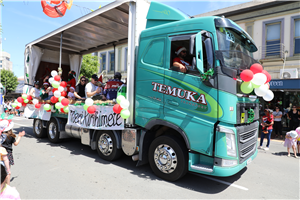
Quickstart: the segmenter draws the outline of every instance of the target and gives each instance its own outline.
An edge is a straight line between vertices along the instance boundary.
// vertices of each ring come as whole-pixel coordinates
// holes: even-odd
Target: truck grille
[[[258,130],[258,122],[256,122],[249,125],[236,127],[237,129],[238,144],[239,156],[239,161],[240,165],[242,163],[254,154],[256,149],[257,144]]]

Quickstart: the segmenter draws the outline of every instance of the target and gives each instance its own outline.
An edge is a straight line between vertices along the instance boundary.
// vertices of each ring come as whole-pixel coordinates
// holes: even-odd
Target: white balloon
[[[58,108],[62,108],[64,106],[59,102],[55,103],[60,107]]]
[[[64,87],[64,91],[68,92],[67,91],[67,87]]]
[[[261,85],[259,88],[255,88],[254,91],[256,95],[260,97],[264,96],[267,92],[268,91],[268,87],[265,83],[265,85]]]
[[[56,72],[58,71],[53,70],[52,72],[51,70],[51,76],[54,77],[59,74]]]
[[[34,105],[40,102],[39,101],[38,99],[37,99],[33,99],[32,102]]]
[[[129,107],[130,103],[127,99],[123,99],[120,103],[120,105],[123,109],[127,109]]]
[[[263,97],[264,100],[267,101],[271,101],[274,97],[274,93],[270,90],[269,89]]]
[[[54,80],[54,78],[52,77],[50,79],[49,77],[49,82],[51,85]]]
[[[22,103],[18,103],[18,107],[22,107]]]
[[[54,92],[54,96],[58,98],[61,96],[61,92],[57,90]]]
[[[267,80],[267,78],[265,74],[261,73],[256,73],[255,75],[254,73],[253,79],[250,81],[256,85],[263,85]]]
[[[58,91],[62,92],[63,90],[64,92],[64,87],[60,86],[58,87]]]
[[[90,98],[88,98],[85,100],[85,104],[89,106],[93,105],[94,101]]]

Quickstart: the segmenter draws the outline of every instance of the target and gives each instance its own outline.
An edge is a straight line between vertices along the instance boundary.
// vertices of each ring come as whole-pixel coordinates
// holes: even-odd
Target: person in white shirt
[[[101,93],[101,90],[99,86],[97,89],[98,77],[96,74],[93,74],[91,79],[91,83],[90,81],[87,85],[86,83],[85,89],[85,93],[87,98],[91,98],[96,95]]]
[[[75,100],[74,90],[75,91],[74,87],[71,87],[69,88],[70,92],[68,92],[68,98],[71,98],[73,100]]]
[[[34,86],[35,87],[31,89],[29,95],[32,96],[33,99],[40,99],[40,92],[39,85],[39,81],[35,81]]]
[[[273,111],[274,123],[273,130],[275,133],[275,138],[279,137],[278,136],[279,134],[281,139],[283,138],[282,131],[282,112],[280,111],[278,106],[276,106],[275,111],[274,113]]]

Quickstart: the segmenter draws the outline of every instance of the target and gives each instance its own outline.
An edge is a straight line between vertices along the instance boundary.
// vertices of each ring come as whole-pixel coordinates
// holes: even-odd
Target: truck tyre
[[[117,149],[117,144],[115,136],[112,131],[99,131],[97,135],[97,151],[100,157],[105,160],[110,161],[116,160],[117,159],[122,155],[122,151],[121,149]]]
[[[58,125],[55,119],[51,119],[48,124],[47,129],[47,135],[50,142],[54,143],[58,143],[59,141],[60,131],[59,133]]]
[[[46,130],[47,129],[43,128],[42,121],[39,119],[34,119],[33,126],[33,131],[36,137],[38,138],[42,138],[46,137]]]
[[[155,139],[151,144],[149,148],[149,163],[151,168],[155,175],[165,180],[170,181],[175,181],[179,179],[184,176],[187,172],[188,168],[188,155],[187,150],[183,142],[178,139],[178,138],[170,136],[160,136]]]

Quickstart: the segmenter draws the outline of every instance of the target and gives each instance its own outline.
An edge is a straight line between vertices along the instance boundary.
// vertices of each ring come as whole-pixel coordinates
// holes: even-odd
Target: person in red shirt
[[[175,52],[178,57],[174,58],[173,61],[173,66],[177,68],[177,71],[182,71],[180,72],[186,73],[187,71],[187,67],[192,65],[187,61],[185,61],[185,60],[187,53],[187,49],[185,47],[179,46],[176,51],[177,52]]]
[[[273,111],[269,109],[265,109],[265,114],[266,115],[262,116],[262,121],[261,125],[263,130],[261,134],[260,145],[259,149],[262,149],[263,139],[264,141],[265,136],[267,136],[267,143],[266,148],[263,149],[265,150],[269,150],[269,146],[271,138],[271,134],[273,129],[274,120],[273,115]]]
[[[67,92],[69,92],[69,88],[71,87],[75,88],[76,86],[76,79],[75,81],[76,73],[74,71],[70,71],[68,75],[67,90]]]

